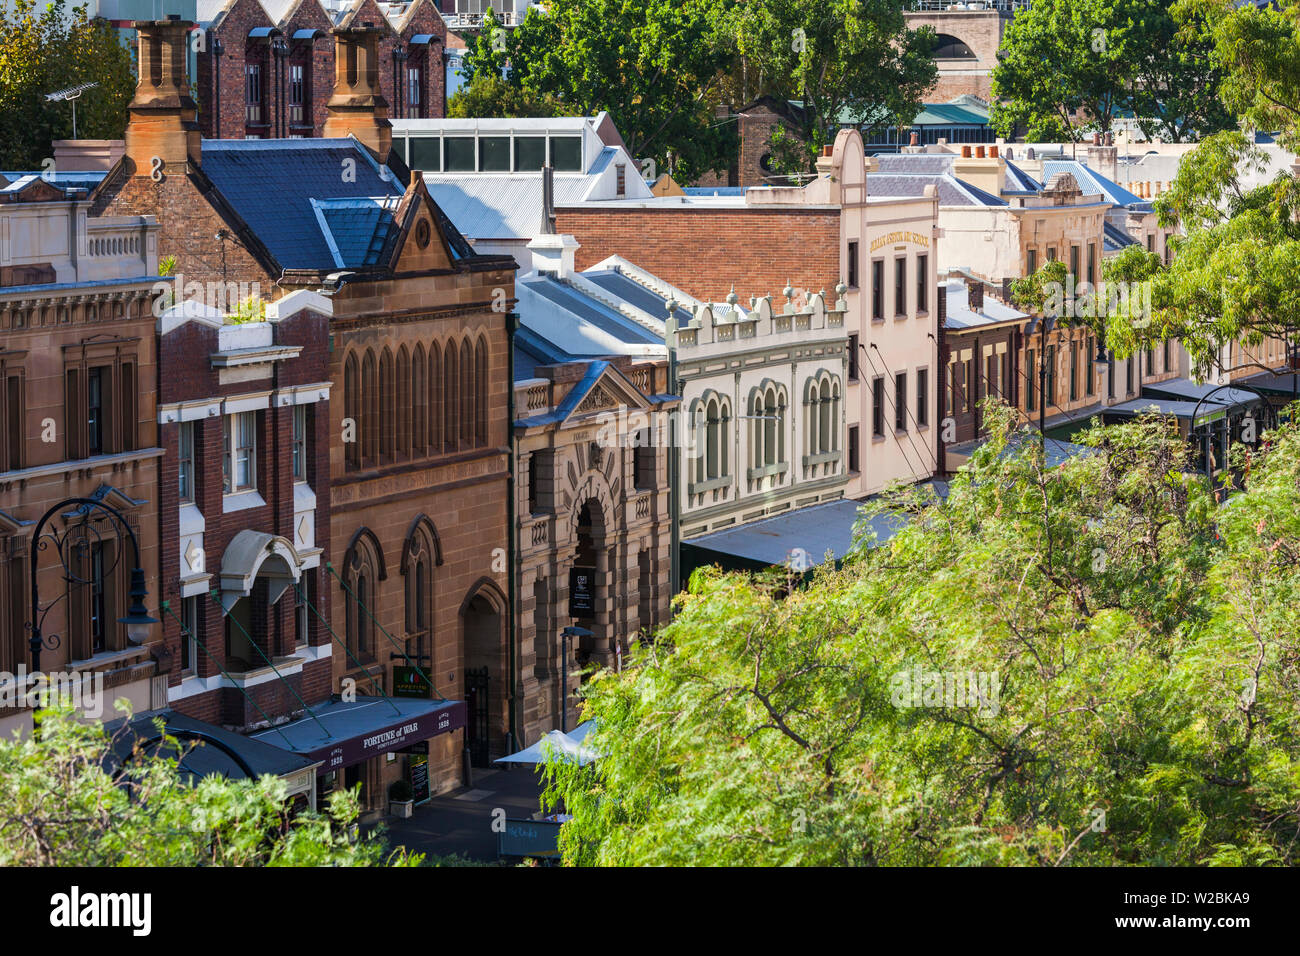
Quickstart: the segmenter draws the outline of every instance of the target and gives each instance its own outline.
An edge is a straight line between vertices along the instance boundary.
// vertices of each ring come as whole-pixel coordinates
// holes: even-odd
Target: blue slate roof
[[[582,272],[582,276],[622,300],[658,319],[665,319],[667,301],[657,293],[632,279],[616,268],[609,269],[590,269]],[[689,323],[693,317],[691,312],[680,306],[673,312],[679,327]]]
[[[334,257],[334,264],[340,268],[357,268],[376,265],[394,222],[393,214],[400,200],[399,196],[353,199],[310,199],[321,229]]]
[[[370,237],[364,237],[367,217],[377,215],[385,197],[401,197],[403,190],[391,172],[377,164],[367,151],[352,139],[302,139],[294,140],[205,140],[202,145],[203,157],[202,170],[284,269],[334,270],[339,267],[330,239],[337,223],[347,258],[367,256],[379,224],[374,221]],[[370,211],[351,216],[337,208],[338,218],[325,217],[324,226],[313,201],[343,200],[369,200]]]
[[[520,280],[520,284],[563,308],[572,314],[624,342],[635,344],[663,344],[663,338],[604,303],[586,296],[549,274],[540,274]]]
[[[1117,252],[1128,246],[1139,244],[1128,233],[1108,221],[1104,225],[1103,244],[1104,252]]]

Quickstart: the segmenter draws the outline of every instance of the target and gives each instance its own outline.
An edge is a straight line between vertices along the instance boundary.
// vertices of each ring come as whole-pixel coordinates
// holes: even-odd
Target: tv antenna
[[[99,85],[96,81],[86,82],[61,90],[45,94],[46,100],[50,102],[68,101],[72,102],[72,113],[73,139],[77,139],[76,124],[76,101],[82,93]]]

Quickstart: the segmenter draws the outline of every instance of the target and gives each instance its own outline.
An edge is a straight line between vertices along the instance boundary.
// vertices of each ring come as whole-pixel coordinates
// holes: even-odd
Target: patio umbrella
[[[549,731],[536,743],[516,753],[497,759],[493,763],[539,764],[545,762],[547,745],[563,761],[577,764],[583,766],[592,762],[599,756],[596,752],[582,743],[582,738],[575,738],[580,731],[585,738],[591,721],[574,730],[574,737],[557,730]]]

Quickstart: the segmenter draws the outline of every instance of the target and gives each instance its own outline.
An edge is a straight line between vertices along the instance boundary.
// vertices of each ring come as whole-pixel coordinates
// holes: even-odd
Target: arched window
[[[361,411],[361,400],[358,364],[355,353],[349,353],[345,362],[344,385],[344,417],[350,420],[350,426],[345,422],[345,434],[351,437],[345,444],[345,458],[349,468],[359,468],[361,456],[361,447],[357,431],[360,425]]]
[[[778,433],[781,425],[777,393],[773,386],[769,386],[765,393],[763,405],[765,418],[762,422],[764,434],[763,445],[765,465],[775,465],[780,460],[778,456]]]
[[[411,364],[411,394],[412,412],[411,423],[412,427],[411,450],[413,456],[422,456],[427,453],[429,436],[429,396],[426,382],[427,360],[422,344],[417,344],[413,353]]]
[[[411,427],[413,414],[412,401],[412,387],[410,355],[403,344],[398,350],[396,375],[397,379],[397,430],[396,441],[398,454],[403,457],[409,456],[412,450]]]
[[[363,528],[358,532],[344,557],[343,577],[344,585],[346,642],[351,655],[362,661],[374,659],[376,649],[374,620],[377,613],[378,584],[382,574],[381,558],[376,551],[376,542],[372,533]],[[349,657],[348,666],[354,666]]]
[[[766,458],[765,449],[766,439],[764,394],[757,390],[751,395],[749,413],[751,417],[749,430],[750,436],[750,467],[757,469],[763,466]]]
[[[385,460],[390,460],[394,457],[395,445],[396,415],[394,406],[395,392],[393,357],[388,348],[384,348],[379,362],[379,398],[381,438],[380,453]]]
[[[711,480],[720,476],[721,448],[721,413],[720,402],[715,398],[711,398],[707,404],[706,409],[707,432],[706,439],[706,477]]]
[[[405,620],[407,637],[416,640],[416,653],[423,655],[431,654],[433,626],[433,568],[441,562],[435,527],[425,515],[418,515],[412,525],[405,544],[401,568],[405,579]]]
[[[832,450],[833,440],[832,408],[833,403],[832,387],[830,381],[823,381],[821,387],[818,413],[820,417],[818,429],[819,446],[818,451],[824,453]]]
[[[463,382],[461,390],[464,404],[460,416],[460,448],[474,447],[475,442],[475,424],[477,413],[477,385],[472,347],[468,339],[461,342],[460,357],[460,370]]]
[[[456,451],[458,444],[460,403],[458,349],[455,341],[451,340],[447,344],[445,355],[443,385],[443,451]]]
[[[379,446],[378,423],[379,414],[378,409],[377,377],[375,357],[373,351],[367,350],[363,358],[361,380],[362,412],[359,424],[359,437],[362,444],[362,456],[369,463],[373,463],[378,455]]]
[[[935,45],[933,55],[934,59],[977,59],[976,55],[967,44],[954,36],[946,34],[937,34],[935,38]]]
[[[475,347],[476,383],[477,387],[476,406],[476,444],[481,447],[488,445],[488,355],[485,340],[480,336]]]
[[[429,395],[428,406],[428,423],[429,429],[428,438],[430,454],[438,454],[442,452],[443,430],[443,402],[442,393],[443,383],[442,374],[441,351],[436,342],[431,345],[428,360],[428,373],[427,386]]]

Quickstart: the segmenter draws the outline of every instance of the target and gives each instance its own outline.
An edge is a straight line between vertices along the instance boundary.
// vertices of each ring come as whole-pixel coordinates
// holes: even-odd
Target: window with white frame
[[[293,408],[292,468],[294,481],[303,482],[307,481],[307,437],[308,405],[300,404]]]
[[[192,502],[195,496],[194,479],[194,426],[192,422],[182,422],[179,427],[178,450],[178,484],[179,500],[183,503]]]
[[[223,491],[228,494],[256,489],[256,438],[257,412],[242,412],[226,416],[223,421]]]

